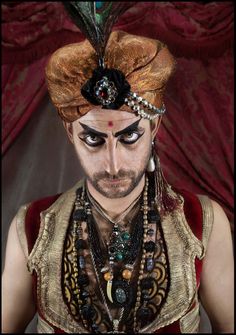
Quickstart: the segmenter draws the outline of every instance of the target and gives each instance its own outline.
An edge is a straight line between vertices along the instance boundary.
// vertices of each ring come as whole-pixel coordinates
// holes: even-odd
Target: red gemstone
[[[102,89],[104,90],[100,91],[100,95],[103,99],[107,99],[108,98],[107,89]]]

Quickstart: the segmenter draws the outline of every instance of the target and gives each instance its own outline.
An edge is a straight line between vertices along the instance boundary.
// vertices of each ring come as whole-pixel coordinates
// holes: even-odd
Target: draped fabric
[[[46,90],[44,79],[42,73],[43,68],[46,63],[46,59],[44,56],[43,58],[32,63],[28,64],[4,64],[2,67],[2,85],[3,89],[2,102],[3,109],[2,120],[3,127],[2,138],[2,147],[4,153],[17,136],[31,116],[44,96],[45,96]]]
[[[3,114],[2,121],[3,125],[2,138],[2,152],[5,153],[23,128],[47,92],[47,88],[45,84],[44,69],[51,52],[65,44],[77,41],[83,39],[82,35],[70,20],[64,10],[63,5],[59,2],[2,2],[2,64],[2,104]]]
[[[233,58],[233,2],[134,2],[133,6],[125,12],[113,28],[131,33],[158,39],[166,43],[177,60],[177,69],[167,86],[165,101],[167,111],[157,137],[158,147],[163,169],[169,182],[179,188],[184,188],[192,192],[207,194],[221,204],[232,223],[233,217],[233,75],[234,68]],[[65,44],[81,41],[83,37],[79,30],[71,21],[66,13],[62,4],[58,2],[2,2],[2,111],[2,150],[6,154],[40,103],[47,91],[44,79],[44,68],[48,58],[53,51]]]

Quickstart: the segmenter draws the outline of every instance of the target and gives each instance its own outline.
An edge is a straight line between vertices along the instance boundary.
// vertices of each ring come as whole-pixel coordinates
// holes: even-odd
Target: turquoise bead
[[[98,10],[102,8],[103,4],[103,2],[101,1],[96,1],[96,9],[98,9]]]
[[[121,253],[117,253],[116,256],[116,260],[120,261],[123,260],[123,254]]]
[[[128,232],[126,232],[122,234],[123,241],[124,240],[129,240],[130,238],[130,236]]]

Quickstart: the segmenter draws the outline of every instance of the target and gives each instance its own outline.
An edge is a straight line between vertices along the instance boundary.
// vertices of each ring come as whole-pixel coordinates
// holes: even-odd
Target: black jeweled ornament
[[[156,223],[157,225],[160,221],[160,217],[158,212],[152,209],[152,211],[151,209],[148,213],[148,218],[149,222]]]
[[[82,292],[81,290],[80,297],[83,301],[84,300],[88,298],[89,296],[89,292],[85,290],[83,290]]]
[[[112,297],[114,305],[118,307],[122,307],[129,306],[132,304],[134,295],[133,288],[126,282],[121,280],[117,280],[113,282],[112,289]]]
[[[141,288],[142,290],[146,290],[153,289],[154,287],[154,283],[155,279],[151,277],[147,277],[149,278],[143,278],[140,283]]]
[[[154,252],[155,250],[156,245],[155,244],[153,241],[147,241],[149,242],[145,242],[144,245],[144,249],[148,252]]]
[[[90,320],[95,316],[96,312],[93,306],[88,304],[87,304],[83,306],[82,305],[81,312],[83,316],[86,320]]]
[[[74,211],[73,215],[73,219],[77,221],[85,221],[87,217],[86,212],[85,213],[84,209],[78,209]]]
[[[89,284],[89,279],[87,274],[83,274],[79,276],[77,280],[78,284],[82,286],[88,286]]]
[[[141,323],[145,321],[145,322],[148,321],[152,320],[153,316],[153,312],[150,308],[146,307],[141,307],[137,312],[137,317],[141,322]]]
[[[108,79],[105,75],[101,80],[97,82],[95,87],[94,88],[94,92],[97,99],[103,106],[106,105],[108,105],[114,102],[118,94],[117,90],[115,86],[114,82],[108,80]]]
[[[86,249],[86,244],[85,240],[81,239],[78,239],[75,244],[75,246],[77,250],[81,250]]]
[[[148,301],[150,298],[149,291],[150,290],[146,289],[141,292],[142,298],[144,301]]]
[[[94,70],[91,78],[83,85],[81,89],[81,93],[88,101],[94,105],[102,105],[104,109],[119,109],[124,103],[126,97],[130,91],[130,86],[126,79],[124,75],[121,71],[114,69],[110,69],[99,67]]]
[[[115,261],[120,262],[124,260],[130,253],[130,235],[129,233],[125,231],[121,231],[119,227],[115,225],[114,224],[113,230],[111,234],[108,248],[109,256],[109,258],[115,259]]]

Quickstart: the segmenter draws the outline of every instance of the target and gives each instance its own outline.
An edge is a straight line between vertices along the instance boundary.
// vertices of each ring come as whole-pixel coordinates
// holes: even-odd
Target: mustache
[[[121,170],[115,175],[110,175],[107,171],[101,172],[94,174],[93,179],[97,181],[103,179],[111,179],[109,180],[117,179],[121,179],[126,177],[131,178],[135,177],[135,172],[130,170]]]

